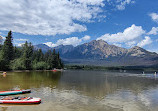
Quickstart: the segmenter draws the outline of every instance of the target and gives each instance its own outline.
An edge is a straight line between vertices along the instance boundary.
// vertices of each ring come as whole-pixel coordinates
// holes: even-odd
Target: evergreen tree
[[[21,48],[17,48],[15,45],[14,50],[14,59],[19,58],[21,57],[22,53],[22,52]]]
[[[58,62],[57,55],[55,50],[54,48],[51,58],[52,56],[52,68],[58,68],[57,65],[58,67]]]
[[[57,54],[57,67],[56,65],[57,68],[61,68],[61,61],[59,51]]]
[[[0,51],[2,49],[2,45],[0,43]]]
[[[14,54],[14,50],[12,42],[13,38],[12,37],[12,32],[10,31],[9,30],[8,35],[5,40],[4,43],[3,47],[2,48],[2,55],[5,60],[9,63],[11,59],[12,60],[13,60]]]
[[[33,51],[33,47],[31,43],[28,43],[27,40],[23,46],[23,52],[22,61],[23,59],[25,69],[29,70],[32,69],[32,59]]]
[[[44,56],[41,49],[40,48],[37,52],[37,60],[38,62],[43,61],[43,56]]]
[[[54,57],[51,50],[47,50],[49,51],[46,53],[45,59],[46,57],[46,61],[48,64],[48,69],[50,69],[54,68],[55,64],[54,63]]]
[[[12,33],[13,32],[9,31],[8,36],[7,35],[5,42],[4,40],[4,45],[1,45],[0,43],[0,70],[9,70],[11,68],[13,70],[29,70],[33,69],[38,70],[50,69],[57,68],[63,68],[63,62],[62,64],[59,52],[57,54],[54,48],[53,52],[52,50],[48,50],[44,55],[41,49],[37,50],[34,50],[34,48],[32,44],[27,42],[26,40],[25,44],[22,47],[22,48],[13,47],[12,40]]]
[[[53,49],[53,55],[57,54],[56,53],[55,49]]]
[[[2,46],[0,61],[3,65],[3,69],[2,67],[3,70],[8,70],[9,69],[9,65],[11,61],[12,59],[13,61],[14,55],[14,50],[12,42],[13,37],[12,39],[12,32],[10,31],[9,30],[8,35],[5,40],[4,43],[3,48]]]

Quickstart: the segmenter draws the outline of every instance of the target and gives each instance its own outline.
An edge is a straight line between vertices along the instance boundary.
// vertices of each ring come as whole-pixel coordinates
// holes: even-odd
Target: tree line
[[[25,44],[22,45],[22,47],[18,48],[15,46],[14,47],[12,42],[13,40],[12,33],[13,32],[9,31],[7,36],[3,44],[0,44],[0,68],[1,72],[3,70],[50,70],[54,68],[63,68],[63,64],[60,57],[59,52],[57,54],[54,48],[53,52],[52,50],[49,50],[45,53],[43,53],[41,49],[37,50],[35,50],[32,44],[33,43],[28,43],[26,40]]]

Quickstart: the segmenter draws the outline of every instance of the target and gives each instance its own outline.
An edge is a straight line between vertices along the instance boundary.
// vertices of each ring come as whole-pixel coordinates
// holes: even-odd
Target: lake
[[[141,74],[141,72],[134,72],[126,73],[128,72],[100,71],[94,71],[72,70],[65,70],[67,71],[59,72],[44,71],[42,72],[38,71],[34,72],[9,72],[6,77],[0,76],[0,90],[23,89],[31,89],[33,93],[21,95],[14,95],[17,96],[24,96],[39,97],[42,99],[42,103],[38,105],[0,105],[0,111],[158,111],[158,77],[153,74]]]

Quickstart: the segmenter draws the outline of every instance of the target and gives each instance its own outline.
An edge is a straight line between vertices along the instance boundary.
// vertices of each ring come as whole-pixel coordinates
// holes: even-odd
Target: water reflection
[[[158,80],[154,78],[142,75],[134,74],[122,73],[114,72],[92,71],[74,71],[70,71],[60,72],[54,73],[50,71],[40,72],[23,72],[15,73],[15,72],[7,74],[7,78],[0,77],[0,90],[19,89],[31,89],[32,93],[25,95],[28,96],[33,96],[42,98],[42,103],[37,106],[13,106],[5,108],[0,107],[0,111],[12,111],[17,110],[28,111],[28,107],[30,111],[52,111],[52,109],[55,111],[59,111],[64,109],[64,111],[75,111],[73,110],[82,111],[103,111],[101,110],[108,111],[157,111],[158,107]]]
[[[144,90],[151,88],[157,87],[158,81],[152,80],[154,79],[140,77],[133,75],[134,76],[129,75],[128,77],[128,74],[124,75],[116,73],[106,72],[99,72],[99,73],[96,71],[68,71],[70,72],[65,72],[60,81],[61,81],[58,87],[60,90],[60,88],[64,88],[66,90],[78,90],[79,92],[84,94],[88,96],[97,97],[101,98],[109,94],[111,94],[115,92],[116,91],[124,89],[125,90],[129,90],[134,93],[137,94]]]
[[[61,76],[61,73],[60,72],[56,73],[53,73],[49,71],[44,71],[40,72],[41,71],[37,72],[15,72],[7,74],[6,78],[0,77],[0,90],[4,90],[17,89],[28,89],[35,88],[46,87],[48,86],[52,88],[56,86],[57,86],[59,80]]]

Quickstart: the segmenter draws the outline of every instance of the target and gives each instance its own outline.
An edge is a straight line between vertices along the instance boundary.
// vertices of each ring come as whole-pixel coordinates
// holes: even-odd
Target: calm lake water
[[[22,95],[15,95],[18,96],[24,96],[39,97],[42,99],[42,103],[38,105],[0,105],[0,111],[158,111],[158,76],[154,76],[153,74],[149,74],[145,75],[133,73],[108,72],[102,71],[86,71],[78,70],[80,71],[73,70],[75,71],[67,71],[54,73],[50,71],[44,72],[13,72],[7,73],[7,77],[0,76],[0,90],[21,89],[31,89],[33,93]]]

